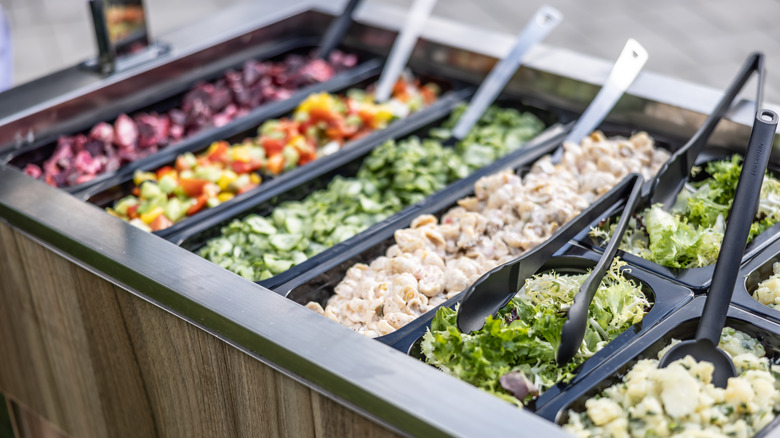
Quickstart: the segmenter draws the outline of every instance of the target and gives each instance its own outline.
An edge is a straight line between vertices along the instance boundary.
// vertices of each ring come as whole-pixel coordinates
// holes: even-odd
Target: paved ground
[[[656,0],[651,2],[644,0],[548,0],[544,2],[560,9],[565,17],[564,22],[547,37],[546,43],[610,60],[615,59],[626,39],[632,37],[641,42],[651,54],[646,69],[718,88],[726,86],[750,51],[761,50],[767,55],[768,76],[766,91],[766,100],[780,104],[780,28],[775,21],[780,15],[780,3],[776,0],[755,0],[747,3],[730,0]],[[18,84],[87,58],[95,52],[85,0],[0,0],[8,15],[12,32],[14,55],[14,83]],[[539,0],[440,0],[433,13],[437,15],[512,34],[518,33],[527,19],[543,2]],[[204,17],[224,7],[242,0],[147,0],[151,31],[158,34]],[[402,6],[410,5],[412,0],[364,0],[364,2],[384,2]],[[247,0],[252,1],[280,1],[276,0]]]

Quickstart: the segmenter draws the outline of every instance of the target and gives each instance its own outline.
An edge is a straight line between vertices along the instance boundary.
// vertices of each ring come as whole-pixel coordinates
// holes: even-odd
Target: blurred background
[[[434,15],[503,33],[516,34],[541,4],[549,4],[561,10],[565,17],[563,23],[548,36],[544,44],[560,47],[611,61],[615,59],[627,38],[634,37],[648,50],[650,57],[645,69],[720,89],[724,88],[750,52],[759,50],[767,54],[767,76],[765,100],[780,104],[780,27],[776,22],[780,14],[780,3],[776,0],[754,0],[750,2],[739,2],[732,0],[620,0],[523,0],[439,0],[434,11]],[[94,55],[96,51],[86,0],[0,0],[6,14],[12,37],[12,84],[19,84],[74,64]],[[149,24],[153,37],[195,21],[240,1],[280,1],[276,0],[146,0]],[[412,0],[364,0],[364,3],[385,3],[407,8]],[[301,0],[285,0],[287,5]]]

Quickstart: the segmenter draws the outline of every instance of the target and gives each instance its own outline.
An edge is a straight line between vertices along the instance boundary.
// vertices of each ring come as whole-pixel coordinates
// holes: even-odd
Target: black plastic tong
[[[650,188],[650,204],[662,203],[664,210],[668,211],[674,203],[678,194],[682,189],[687,180],[699,154],[703,149],[714,130],[750,77],[755,72],[758,76],[755,117],[757,117],[762,104],[764,79],[764,54],[756,51],[748,57],[739,73],[732,82],[711,114],[699,129],[684,146],[674,153],[658,172]]]

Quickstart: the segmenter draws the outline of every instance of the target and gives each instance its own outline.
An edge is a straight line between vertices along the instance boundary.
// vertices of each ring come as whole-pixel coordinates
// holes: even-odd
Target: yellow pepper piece
[[[393,118],[393,114],[387,107],[387,106],[382,105],[375,114],[376,123],[382,126],[389,122]]]
[[[145,181],[149,180],[154,181],[158,181],[155,173],[151,172],[135,171],[133,179],[135,186],[139,186]]]
[[[228,192],[223,192],[218,195],[217,194],[217,198],[220,202],[220,203],[228,201],[236,196],[232,193]]]
[[[229,185],[237,179],[238,175],[234,171],[230,170],[225,170],[222,174],[218,180],[217,179],[217,184],[221,190],[226,190]]]
[[[335,100],[334,96],[325,92],[313,94],[306,98],[299,106],[296,111],[296,113],[310,113],[314,108],[325,109],[332,108],[335,104]]]
[[[239,146],[234,146],[231,150],[232,159],[235,161],[245,162],[249,162],[251,160],[250,147],[249,145],[243,145]]]
[[[140,215],[140,218],[144,223],[149,224],[155,220],[159,215],[164,213],[164,209],[161,207],[155,207],[155,208],[148,212]]]
[[[262,182],[262,178],[257,174],[255,173],[251,173],[250,176],[250,182],[255,184],[259,184]]]

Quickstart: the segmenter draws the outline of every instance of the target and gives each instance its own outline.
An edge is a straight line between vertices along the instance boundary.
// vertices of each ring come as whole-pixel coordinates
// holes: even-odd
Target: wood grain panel
[[[72,263],[4,224],[0,224],[0,342],[0,389],[69,435],[83,437],[159,436],[172,437],[220,436],[307,437],[393,437],[394,433],[340,405],[200,329]]]

